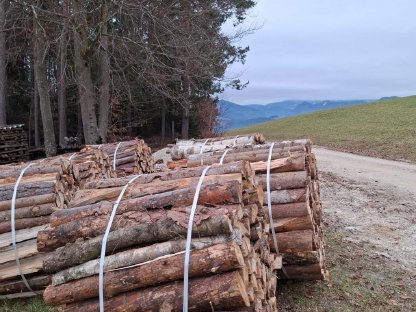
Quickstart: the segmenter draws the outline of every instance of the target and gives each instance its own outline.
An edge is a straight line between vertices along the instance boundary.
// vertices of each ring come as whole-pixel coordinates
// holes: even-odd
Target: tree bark
[[[108,237],[107,246],[108,253],[125,248],[136,245],[167,241],[178,237],[178,235],[186,235],[187,228],[176,224],[173,220],[165,220],[160,222],[156,222],[152,224],[141,224],[111,232]],[[43,268],[45,272],[56,272],[85,262],[97,258],[100,254],[103,236],[101,235],[86,241],[78,241],[67,244],[51,253],[44,259]],[[224,216],[215,216],[209,220],[193,227],[192,235],[198,235],[198,237],[214,236],[220,234],[230,234],[232,231],[231,223],[228,217]],[[45,249],[45,244],[41,241],[37,241],[39,250]]]
[[[39,93],[40,103],[40,108],[42,120],[44,140],[45,152],[47,157],[55,156],[57,152],[55,137],[54,126],[52,114],[48,83],[46,75],[46,69],[44,61],[44,57],[47,51],[46,43],[46,39],[40,26],[37,17],[36,11],[34,11],[33,23],[34,35],[34,46],[33,50],[34,62],[34,68],[37,88]]]
[[[7,64],[6,43],[6,9],[8,1],[4,0],[0,0],[0,126],[4,126],[7,125],[6,111],[7,101],[7,72],[6,68]]]
[[[104,273],[104,295],[107,297],[113,297],[121,293],[136,289],[164,283],[165,282],[178,280],[183,278],[184,270],[184,253],[178,253],[137,266]],[[191,278],[230,271],[244,266],[244,259],[238,246],[234,243],[216,245],[200,250],[192,251],[190,255],[189,275]],[[93,298],[98,296],[98,275],[72,281],[58,286],[48,286],[44,294],[45,303],[49,305],[55,305],[74,302]]]
[[[101,10],[101,25],[99,57],[101,79],[101,83],[99,93],[99,131],[102,143],[107,143],[107,134],[109,117],[110,95],[110,64],[109,55],[108,32],[108,14],[107,1],[102,1]]]
[[[68,14],[68,0],[63,0],[62,3],[63,25],[61,32],[61,36],[59,48],[59,56],[58,77],[59,81],[58,86],[58,105],[59,127],[59,145],[62,147],[66,147],[66,143],[65,138],[67,135],[67,114],[66,91],[67,84],[66,81],[66,70],[65,72],[66,64],[67,48]]]
[[[39,96],[38,89],[36,85],[36,75],[34,71],[34,91],[33,95],[34,107],[34,135],[35,147],[38,148],[41,146],[40,131],[40,115]]]
[[[99,143],[99,137],[98,128],[95,105],[95,94],[94,87],[91,75],[91,67],[89,55],[92,53],[88,38],[88,31],[87,12],[83,5],[85,1],[77,0],[73,0],[74,14],[74,23],[73,28],[75,53],[75,69],[77,81],[82,118],[84,136],[86,144],[95,144]]]
[[[233,272],[195,279],[191,279],[189,285],[189,311],[228,311],[240,307],[248,307],[250,303],[243,280],[238,272]],[[105,300],[105,310],[114,312],[129,311],[178,311],[182,310],[183,295],[183,283],[178,281],[164,285],[146,288],[139,291],[135,291],[124,293],[116,297]],[[87,301],[66,305],[61,307],[63,312],[95,312],[99,310],[98,299],[93,299]]]
[[[27,291],[27,287],[26,286],[20,277],[16,280],[9,281],[1,283],[0,284],[0,295],[3,295],[15,293],[19,293]],[[38,276],[27,278],[30,287],[35,291],[44,289],[47,286],[51,283],[51,276],[47,275],[42,275]]]

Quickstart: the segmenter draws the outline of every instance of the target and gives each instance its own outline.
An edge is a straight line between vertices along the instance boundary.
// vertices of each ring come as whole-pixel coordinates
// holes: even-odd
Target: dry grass
[[[277,120],[231,131],[230,135],[255,132],[262,132],[270,140],[284,140],[307,137],[312,139],[315,144],[330,147],[338,150],[354,152],[359,154],[397,160],[404,160],[416,162],[416,96],[383,101],[373,103],[312,113],[300,116]]]

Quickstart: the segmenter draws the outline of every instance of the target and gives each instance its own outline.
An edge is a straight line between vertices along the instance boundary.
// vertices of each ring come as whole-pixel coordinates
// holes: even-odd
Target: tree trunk
[[[58,104],[59,126],[59,145],[64,148],[66,145],[65,137],[67,136],[67,114],[66,91],[66,74],[65,70],[66,66],[67,36],[68,24],[67,20],[68,10],[68,0],[63,0],[62,5],[62,14],[64,15],[63,28],[62,26],[59,54],[60,59],[58,69],[58,77],[59,81],[58,86]]]
[[[77,80],[79,96],[83,125],[84,136],[86,144],[95,144],[99,143],[99,137],[98,128],[95,105],[95,93],[91,75],[90,52],[91,54],[88,38],[88,24],[86,14],[86,9],[83,7],[84,1],[74,0],[73,2],[75,19],[73,27],[75,54],[75,69]]]
[[[6,113],[7,89],[7,78],[6,63],[7,65],[6,56],[6,33],[5,29],[6,19],[6,7],[8,1],[0,0],[0,126],[5,126],[7,123]]]
[[[34,72],[34,92],[33,96],[34,108],[34,139],[35,147],[38,148],[41,146],[40,133],[40,116],[39,97],[38,90],[36,84],[36,76]]]
[[[162,104],[162,108],[161,125],[161,144],[164,145],[166,137],[166,108],[165,104]],[[163,101],[165,101],[164,99]]]
[[[190,87],[189,82],[189,78],[185,74],[182,81],[183,87],[182,85],[183,89],[182,118],[182,122],[181,135],[182,139],[186,139],[185,140],[189,138],[189,116],[190,108],[189,89]]]
[[[101,23],[100,46],[99,59],[100,65],[101,83],[99,93],[99,133],[101,137],[102,143],[107,143],[107,135],[109,116],[110,87],[110,72],[108,34],[108,10],[107,6],[106,1],[102,1],[101,12]],[[131,127],[130,123],[128,126]]]
[[[57,151],[55,139],[54,127],[51,106],[48,83],[46,75],[46,70],[44,62],[44,58],[47,49],[46,44],[46,38],[45,38],[36,16],[36,12],[34,12],[33,24],[34,34],[34,47],[33,51],[34,59],[34,67],[36,83],[39,94],[40,104],[40,108],[42,120],[44,139],[45,152],[48,157],[56,155]]]

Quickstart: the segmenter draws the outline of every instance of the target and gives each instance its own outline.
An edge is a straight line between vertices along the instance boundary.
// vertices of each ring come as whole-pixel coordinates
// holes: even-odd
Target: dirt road
[[[314,147],[313,151],[317,157],[325,224],[326,251],[330,278],[328,282],[286,282],[279,286],[278,296],[283,311],[416,311],[416,165],[361,156]]]

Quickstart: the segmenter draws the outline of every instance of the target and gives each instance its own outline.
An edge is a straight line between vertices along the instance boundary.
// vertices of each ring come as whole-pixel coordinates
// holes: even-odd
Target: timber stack
[[[100,150],[105,152],[109,157],[112,169],[115,173],[115,176],[120,177],[137,174],[149,173],[154,172],[154,163],[150,147],[142,140],[136,139],[128,141],[124,141],[117,143],[113,143],[98,145],[88,145],[81,151],[84,152],[95,150]]]
[[[0,165],[5,164],[16,162],[25,161],[28,156],[28,144],[27,135],[24,129],[24,124],[18,124],[16,125],[12,125],[0,127]]]
[[[46,228],[52,213],[65,206],[68,194],[68,188],[73,188],[74,179],[68,173],[64,164],[59,165],[46,160],[39,163],[33,163],[26,170],[17,188],[15,204],[15,212],[14,216],[16,251],[13,246],[11,228],[11,215],[12,199],[16,182],[22,171],[29,164],[4,165],[0,167],[0,296],[6,298],[14,298],[36,295],[26,287],[21,277],[16,261],[16,254],[20,261],[21,273],[25,275],[32,290],[41,291],[50,283],[50,277],[42,272],[42,265],[45,254],[38,252],[36,242],[37,232]]]
[[[60,210],[53,213],[49,228],[39,232],[37,240],[38,250],[49,253],[43,262],[43,271],[53,274],[52,283],[44,292],[45,303],[52,306],[59,306],[61,311],[97,311],[99,306],[99,259],[104,235],[114,203],[126,183],[130,182],[118,207],[108,236],[104,269],[104,306],[107,311],[179,311],[183,307],[184,253],[190,212],[198,182],[205,166],[187,169],[141,175],[125,177],[94,181],[85,184],[84,189],[78,191],[70,203],[70,209]],[[189,311],[215,310],[252,311],[276,311],[275,291],[277,280],[275,272],[281,265],[281,258],[270,252],[269,243],[268,218],[263,209],[263,189],[256,184],[253,172],[248,162],[240,161],[209,167],[200,189],[193,225],[189,269]]]
[[[272,152],[270,166],[270,190],[272,214],[279,252],[283,257],[283,269],[280,277],[289,279],[312,280],[325,279],[327,275],[324,250],[324,243],[322,229],[322,213],[316,159],[311,150],[311,144],[310,140],[275,142]],[[168,162],[168,169],[189,168],[216,163],[221,160],[225,163],[241,160],[248,160],[256,173],[256,177],[264,192],[264,211],[268,214],[266,176],[267,164],[271,144],[246,144],[240,145],[231,143],[227,146],[216,146],[208,141],[204,147],[205,152],[196,149],[192,151],[188,148],[185,158]],[[251,135],[236,138],[248,141]],[[171,155],[178,155],[174,146]],[[270,247],[274,250],[273,240],[270,240]],[[228,138],[226,142],[234,142]]]

